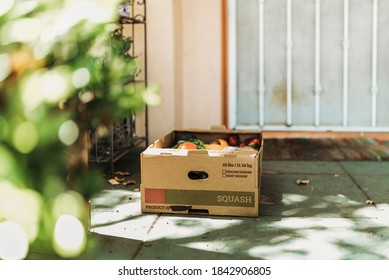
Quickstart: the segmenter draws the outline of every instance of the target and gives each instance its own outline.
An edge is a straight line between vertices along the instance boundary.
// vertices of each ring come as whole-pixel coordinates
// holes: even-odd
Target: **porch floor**
[[[114,186],[107,184],[107,188],[92,200],[90,244],[90,249],[81,257],[87,259],[133,259],[144,260],[163,259],[172,260],[179,259],[194,260],[209,259],[213,260],[244,259],[331,259],[389,259],[389,161],[321,161],[263,160],[262,195],[259,218],[166,215],[152,214],[142,214],[140,210],[140,178],[139,155],[141,151],[135,149],[115,165],[116,170],[131,171],[130,179],[136,181],[136,185],[126,186]],[[305,185],[296,184],[297,179],[308,179],[309,183]]]

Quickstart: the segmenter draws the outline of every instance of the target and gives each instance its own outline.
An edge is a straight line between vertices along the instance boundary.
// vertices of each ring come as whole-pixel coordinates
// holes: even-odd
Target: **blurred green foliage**
[[[102,179],[99,174],[89,172],[82,165],[86,147],[86,131],[119,119],[133,110],[139,110],[150,100],[158,100],[158,95],[153,91],[142,86],[135,87],[123,82],[135,75],[138,70],[135,60],[127,52],[132,40],[121,37],[117,30],[117,14],[119,1],[105,0],[88,1],[76,0],[1,0],[0,11],[0,259],[25,258],[31,248],[42,253],[56,254],[60,257],[73,258],[81,254],[85,244],[85,236],[88,219],[87,200],[102,187]],[[74,238],[66,243],[60,233],[65,226]],[[80,229],[77,220],[83,225],[81,233],[72,235],[72,229]],[[26,237],[28,241],[28,248],[19,248]]]

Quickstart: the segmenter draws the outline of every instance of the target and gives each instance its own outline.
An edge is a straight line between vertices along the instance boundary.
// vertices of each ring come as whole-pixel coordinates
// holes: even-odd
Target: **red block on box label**
[[[148,203],[152,203],[165,204],[166,202],[166,190],[164,189],[145,189],[145,202]]]

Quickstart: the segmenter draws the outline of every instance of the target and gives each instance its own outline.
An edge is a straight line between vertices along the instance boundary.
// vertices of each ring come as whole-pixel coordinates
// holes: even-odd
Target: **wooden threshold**
[[[264,139],[269,138],[267,139],[274,138],[313,138],[353,138],[370,138],[380,140],[389,140],[389,133],[371,132],[310,132],[302,131],[304,132],[295,131],[291,132],[277,131],[263,131],[263,135]]]

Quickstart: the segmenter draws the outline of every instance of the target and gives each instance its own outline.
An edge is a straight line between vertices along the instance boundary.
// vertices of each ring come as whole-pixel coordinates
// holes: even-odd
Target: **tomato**
[[[192,150],[197,149],[197,146],[194,144],[190,142],[183,142],[185,143],[181,143],[177,148],[177,149],[181,149]]]
[[[229,146],[238,146],[240,142],[239,140],[239,136],[237,135],[230,135],[228,139]]]
[[[261,138],[259,137],[251,137],[253,138],[246,139],[244,142],[245,145],[249,145],[256,144],[260,145],[261,143]]]

